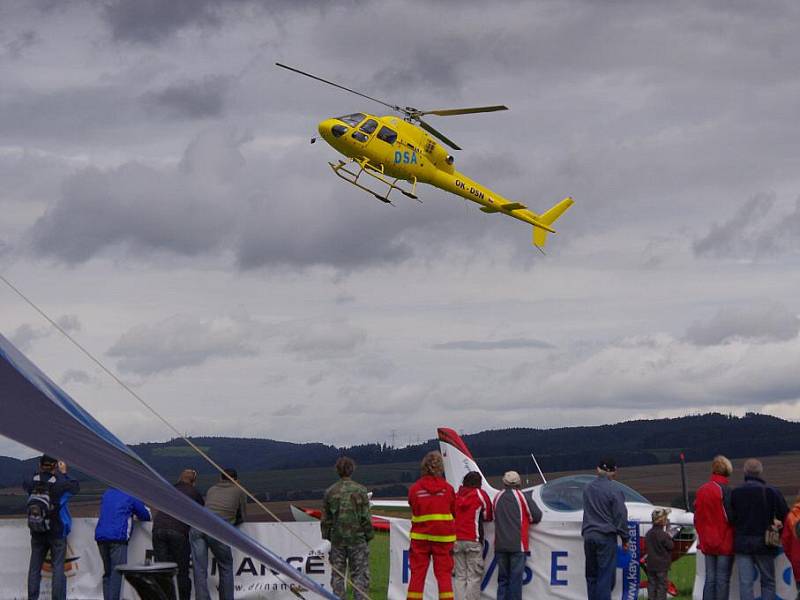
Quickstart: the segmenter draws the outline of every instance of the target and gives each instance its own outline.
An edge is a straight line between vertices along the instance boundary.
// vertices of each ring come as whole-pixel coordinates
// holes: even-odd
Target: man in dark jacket
[[[31,530],[31,554],[28,578],[28,600],[37,600],[39,596],[42,566],[49,550],[52,564],[52,600],[66,600],[66,579],[64,569],[67,533],[62,515],[66,509],[66,500],[79,492],[79,482],[67,476],[67,464],[44,454],[40,459],[38,472],[29,479],[23,482],[23,487],[29,495],[28,508],[28,523]]]
[[[541,511],[529,493],[525,494],[520,490],[522,480],[516,471],[507,471],[503,477],[503,484],[505,489],[496,495],[493,501],[493,508],[495,527],[495,555],[498,571],[498,579],[497,600],[520,600],[522,596],[522,585],[526,555],[529,553],[529,525],[539,523],[542,517]]]
[[[622,490],[614,480],[617,474],[616,462],[612,459],[602,459],[597,468],[597,478],[583,490],[583,510],[582,535],[584,540],[585,564],[585,572],[588,600],[610,600],[615,571],[616,559],[617,537],[622,540],[623,549],[627,550],[628,538],[628,515]]]
[[[127,549],[132,527],[132,518],[136,517],[139,521],[151,521],[151,516],[149,511],[141,501],[113,487],[106,490],[101,500],[100,514],[95,531],[95,538],[104,567],[103,578],[103,600],[119,600],[122,582],[122,575],[115,566],[127,563]]]
[[[191,580],[189,576],[190,553],[189,534],[189,526],[164,512],[157,512],[153,521],[153,544],[155,559],[160,562],[175,562],[178,566],[177,581],[180,600],[190,600],[191,594]],[[177,489],[200,504],[204,504],[203,496],[195,489],[197,473],[194,469],[184,469],[175,485]]]
[[[735,558],[738,568],[740,595],[741,600],[753,600],[754,573],[757,568],[761,577],[761,600],[775,600],[775,559],[781,546],[767,546],[765,542],[765,531],[776,520],[782,525],[788,512],[788,507],[781,493],[773,487],[766,484],[762,477],[763,467],[759,460],[750,458],[744,464],[744,483],[731,492],[731,512],[730,521],[734,526],[734,542]]]

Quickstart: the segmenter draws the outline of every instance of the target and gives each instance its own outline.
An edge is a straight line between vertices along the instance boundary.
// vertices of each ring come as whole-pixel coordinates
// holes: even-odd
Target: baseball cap
[[[512,470],[505,473],[502,480],[503,484],[508,486],[519,485],[521,484],[521,480],[520,476],[518,472]]]
[[[602,458],[598,464],[597,468],[603,471],[608,472],[614,472],[617,470],[616,461],[612,458]]]

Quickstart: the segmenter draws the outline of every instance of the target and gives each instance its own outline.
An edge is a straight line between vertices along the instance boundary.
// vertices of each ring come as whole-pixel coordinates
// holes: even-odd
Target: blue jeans
[[[526,556],[525,553],[521,552],[496,552],[495,556],[498,572],[497,600],[521,600],[522,594],[522,586]]]
[[[738,568],[738,575],[741,600],[754,600],[754,589],[755,570],[759,573],[761,581],[761,600],[775,600],[776,595],[775,570],[775,557],[771,555],[737,554],[735,555]]]
[[[66,580],[64,568],[66,549],[66,538],[51,533],[31,533],[31,553],[28,577],[28,600],[38,600],[40,589],[42,567],[49,549],[52,568],[52,600],[66,600]]]
[[[218,591],[220,600],[234,600],[234,585],[232,567],[232,552],[230,547],[195,529],[191,529],[189,534],[192,555],[195,590],[195,600],[210,600],[207,581],[208,575],[208,550],[210,549],[216,560],[219,577]]]
[[[617,538],[616,534],[604,534],[596,532],[589,532],[584,537],[585,572],[588,600],[610,600],[616,570]]]
[[[103,584],[103,596],[104,600],[119,600],[120,596],[122,581],[122,574],[116,570],[116,566],[127,563],[127,543],[122,542],[102,541],[98,541],[97,544],[103,564],[104,570],[102,578]]]
[[[705,561],[705,580],[703,590],[702,600],[728,600],[730,580],[733,562],[733,556],[719,555],[704,555]]]

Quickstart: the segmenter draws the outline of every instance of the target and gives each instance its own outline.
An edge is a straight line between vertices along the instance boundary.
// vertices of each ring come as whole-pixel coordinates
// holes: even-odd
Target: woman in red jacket
[[[799,491],[795,503],[790,509],[785,520],[781,538],[783,548],[792,568],[793,574],[798,591],[798,598],[800,598],[800,539],[798,539],[798,531],[797,526],[800,521],[800,492]]]
[[[725,456],[719,455],[712,460],[712,474],[710,480],[698,489],[695,502],[694,522],[698,537],[698,547],[705,556],[705,581],[703,591],[703,600],[728,600],[730,578],[734,555],[734,539],[733,526],[729,523],[730,503],[729,477],[732,472],[732,464]]]
[[[422,477],[409,489],[408,501],[412,511],[412,524],[410,538],[409,564],[411,572],[407,595],[407,600],[417,600],[423,598],[424,586],[429,564],[432,558],[434,574],[437,580],[440,599],[453,599],[452,574],[454,564],[452,554],[453,545],[456,539],[454,522],[455,502],[455,493],[453,488],[444,478],[444,467],[441,453],[433,451],[427,454],[421,464]]]

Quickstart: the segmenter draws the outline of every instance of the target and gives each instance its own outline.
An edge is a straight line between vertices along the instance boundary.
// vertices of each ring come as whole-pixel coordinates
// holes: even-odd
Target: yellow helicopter
[[[397,106],[281,63],[274,63],[280,67],[347,91],[379,103],[405,116],[376,116],[366,113],[357,113],[324,120],[318,124],[319,135],[330,145],[350,160],[329,164],[336,175],[355,186],[373,195],[380,201],[391,204],[390,194],[394,189],[408,197],[419,201],[416,190],[417,183],[426,183],[482,205],[480,210],[486,213],[501,213],[533,225],[533,245],[543,252],[547,234],[556,232],[551,226],[573,203],[572,197],[566,197],[542,214],[535,213],[521,203],[509,200],[462,174],[454,168],[454,158],[434,138],[456,150],[462,149],[422,119],[426,115],[448,116],[507,110],[506,105],[424,111],[411,107]],[[380,193],[364,185],[363,175],[370,176],[385,186],[385,193]]]

